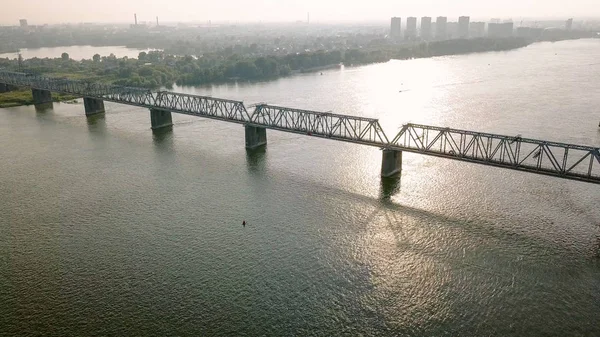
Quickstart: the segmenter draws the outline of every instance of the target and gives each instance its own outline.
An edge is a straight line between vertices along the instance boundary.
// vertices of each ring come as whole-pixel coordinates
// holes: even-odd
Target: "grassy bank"
[[[30,105],[34,104],[31,89],[20,89],[4,93],[0,93],[0,108],[4,108],[25,105]],[[68,95],[53,93],[52,96],[52,100],[55,102],[72,101],[78,97]]]

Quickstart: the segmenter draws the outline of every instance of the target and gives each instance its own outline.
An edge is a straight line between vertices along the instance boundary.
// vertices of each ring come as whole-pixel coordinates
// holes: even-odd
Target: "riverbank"
[[[305,69],[301,69],[297,70],[291,72],[291,75],[306,73],[318,72],[331,69],[339,68],[343,65],[339,64],[330,64],[332,65],[327,65],[323,66],[313,67]]]
[[[192,86],[242,81],[268,81],[300,73],[320,71],[337,67],[341,64],[348,66],[356,66],[387,62],[393,59],[402,60],[495,51],[507,51],[525,47],[537,42],[522,38],[512,37],[510,38],[485,38],[439,41],[423,43],[392,45],[388,44],[380,44],[361,49],[322,51],[281,56],[243,57],[236,54],[226,59],[196,58],[189,56],[184,57],[166,54],[160,51],[139,54],[138,59],[122,58],[96,55],[92,60],[75,61],[67,57],[51,59],[33,59],[24,61],[22,67],[25,71],[43,74],[47,76],[102,82],[120,85],[153,89],[164,87],[170,89],[174,85]],[[4,99],[3,105],[11,105],[32,104],[31,98],[25,93]],[[0,59],[0,68],[18,70],[19,66],[16,60]]]
[[[3,93],[0,93],[0,108],[5,108],[26,105],[30,105],[34,104],[33,98],[32,94],[31,89],[19,89]],[[56,93],[52,93],[52,98],[53,102],[76,102],[77,97],[75,96]]]
[[[1,199],[0,248],[5,267],[0,268],[0,331],[16,335],[42,335],[51,328],[63,335],[85,336],[104,331],[108,335],[303,335],[357,335],[374,336],[431,335],[527,337],[534,336],[600,336],[600,261],[595,257],[600,216],[598,185],[404,152],[402,178],[380,180],[381,151],[377,148],[267,130],[268,146],[262,151],[245,151],[243,126],[174,112],[171,132],[152,134],[148,109],[106,102],[106,118],[86,118],[82,105],[55,104],[52,113],[36,114],[33,107],[0,109]],[[378,119],[387,135],[395,135],[401,125],[409,122],[599,146],[598,115],[591,107],[599,107],[598,81],[600,41],[570,41],[558,43],[539,43],[509,52],[495,52],[387,63],[320,75],[298,76],[246,85],[221,85],[178,89],[192,95],[210,95],[253,103],[260,102]],[[544,164],[552,165],[544,153]]]

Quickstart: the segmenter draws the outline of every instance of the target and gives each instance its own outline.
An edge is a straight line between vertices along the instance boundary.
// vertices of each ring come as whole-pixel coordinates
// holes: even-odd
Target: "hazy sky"
[[[496,17],[500,18],[545,17],[565,18],[570,17],[591,17],[600,16],[600,0],[359,0],[175,0],[1,0],[0,25],[16,25],[19,18],[27,18],[30,24],[77,22],[133,22],[133,13],[137,13],[139,21],[153,21],[157,15],[162,22],[173,21],[251,21],[256,22],[305,20],[308,11],[313,22],[340,21],[359,21],[386,20],[392,16],[441,16],[456,17],[460,15],[483,18]]]

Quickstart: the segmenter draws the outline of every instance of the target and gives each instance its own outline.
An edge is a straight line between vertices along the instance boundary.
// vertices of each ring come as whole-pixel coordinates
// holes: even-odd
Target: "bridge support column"
[[[381,177],[390,177],[398,175],[401,171],[402,167],[402,151],[393,150],[387,149],[383,149],[382,154]]]
[[[267,144],[267,139],[266,128],[258,127],[247,125],[245,125],[245,143],[247,149],[254,149],[262,146]]]
[[[3,93],[11,91],[9,90],[9,86],[8,85],[4,83],[0,83],[0,93]]]
[[[85,97],[83,98],[85,111],[86,116],[88,116],[99,113],[104,113],[105,111],[104,104],[103,100],[93,98]]]
[[[172,120],[172,116],[170,111],[163,110],[159,109],[150,109],[151,124],[151,128],[154,130],[165,127],[171,126],[173,125]]]
[[[47,90],[38,89],[32,88],[32,92],[34,105],[39,106],[37,105],[42,105],[46,106],[52,103],[52,99],[51,92]]]

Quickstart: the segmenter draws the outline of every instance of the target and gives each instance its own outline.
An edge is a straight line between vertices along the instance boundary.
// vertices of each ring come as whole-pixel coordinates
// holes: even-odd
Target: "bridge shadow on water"
[[[153,142],[155,146],[155,149],[160,150],[165,150],[172,151],[174,146],[173,141],[173,129],[172,125],[167,127],[164,127],[156,130],[152,130],[152,136]]]
[[[38,104],[34,106],[35,111],[38,113],[44,113],[53,111],[53,103],[51,102],[48,103]]]
[[[406,249],[412,245],[421,250],[420,245],[409,240],[411,234],[407,227],[416,224],[418,228],[426,232],[437,231],[442,228],[453,235],[458,235],[462,232],[468,232],[472,238],[485,238],[492,241],[499,247],[507,247],[506,251],[513,251],[516,246],[522,247],[522,252],[531,249],[550,252],[551,259],[559,259],[570,258],[576,264],[586,263],[587,259],[600,257],[600,236],[595,247],[590,247],[593,251],[578,251],[567,246],[559,245],[546,238],[517,231],[506,227],[492,219],[447,214],[393,202],[392,197],[401,192],[401,175],[388,178],[381,178],[379,195],[375,197],[345,190],[340,187],[321,185],[317,187],[320,193],[334,195],[342,199],[355,201],[370,206],[371,210],[366,212],[359,221],[353,224],[357,229],[365,229],[373,225],[374,221],[384,220],[383,224],[394,236],[396,244],[399,248]],[[264,148],[247,152],[248,170],[253,173],[263,173],[266,166],[266,152]],[[288,176],[281,172],[271,172],[268,177],[276,183],[289,184],[292,180],[296,185],[311,184],[309,180]],[[437,259],[441,257],[434,251],[429,251],[424,254],[430,254]]]
[[[547,239],[521,233],[500,226],[492,220],[465,218],[459,216],[447,215],[397,203],[392,200],[393,196],[401,192],[401,174],[394,177],[381,178],[378,197],[372,197],[330,186],[318,186],[323,192],[333,194],[343,198],[349,198],[364,203],[373,207],[372,211],[366,214],[365,218],[354,225],[364,228],[368,227],[378,218],[384,218],[385,226],[393,233],[397,246],[405,249],[416,243],[409,243],[408,237],[410,234],[406,232],[406,217],[417,220],[418,226],[427,231],[435,231],[437,227],[441,226],[454,233],[467,231],[474,235],[491,239],[499,246],[508,246],[512,248],[516,245],[522,246],[526,250],[536,246],[536,250],[545,251],[549,250],[555,253],[554,258],[569,256],[577,260],[582,257],[581,252],[577,252],[566,247],[557,245]],[[257,149],[246,149],[246,159],[249,172],[254,175],[262,175],[266,172],[267,158],[267,150],[264,146]],[[276,171],[269,175],[269,179],[289,181],[291,177],[282,177]],[[595,258],[600,258],[600,235],[593,254]],[[424,253],[429,254],[436,259],[441,258],[434,252]],[[581,261],[577,263],[585,263]]]
[[[407,250],[416,252],[442,264],[456,268],[478,268],[480,272],[494,274],[495,277],[512,277],[517,270],[511,263],[523,257],[524,252],[531,250],[545,252],[547,259],[561,261],[568,259],[572,265],[573,270],[583,266],[588,266],[590,262],[600,267],[600,236],[596,233],[596,241],[594,246],[584,250],[576,250],[571,247],[560,245],[547,239],[505,228],[492,220],[463,218],[459,216],[448,215],[414,207],[395,203],[383,193],[379,199],[336,189],[341,193],[372,206],[372,210],[364,214],[361,220],[354,224],[358,229],[365,230],[377,223],[383,225],[393,237],[396,248],[403,251]],[[496,258],[495,263],[503,263],[510,266],[506,272],[496,272],[487,264],[478,265],[475,261],[453,259],[452,254],[446,255],[442,249],[426,245],[412,237],[414,233],[428,233],[442,230],[447,232],[451,236],[463,236],[470,237],[469,241],[485,240],[495,246],[495,250],[508,252]],[[458,250],[460,244],[451,249]],[[465,242],[466,246],[470,246],[469,242]]]
[[[86,117],[86,120],[88,127],[89,130],[95,129],[101,127],[105,130],[106,123],[105,114],[103,113],[101,114],[97,114]]]
[[[108,135],[106,121],[104,113],[100,113],[102,114],[97,114],[85,117],[86,119],[86,123],[88,130],[89,138],[95,142],[106,143]]]
[[[247,167],[250,173],[255,174],[260,174],[264,173],[266,166],[267,154],[266,145],[260,147],[256,149],[246,149],[246,157]]]
[[[388,201],[396,194],[400,192],[401,186],[401,174],[393,177],[381,177],[380,184],[379,199],[383,201]]]
[[[46,104],[38,105],[34,105],[35,115],[36,120],[43,123],[48,120],[54,117],[54,111],[53,106],[50,102]]]
[[[165,127],[158,129],[156,129],[152,130],[153,141],[157,144],[159,144],[167,139],[171,138],[173,131],[173,126],[167,126],[169,127]]]

